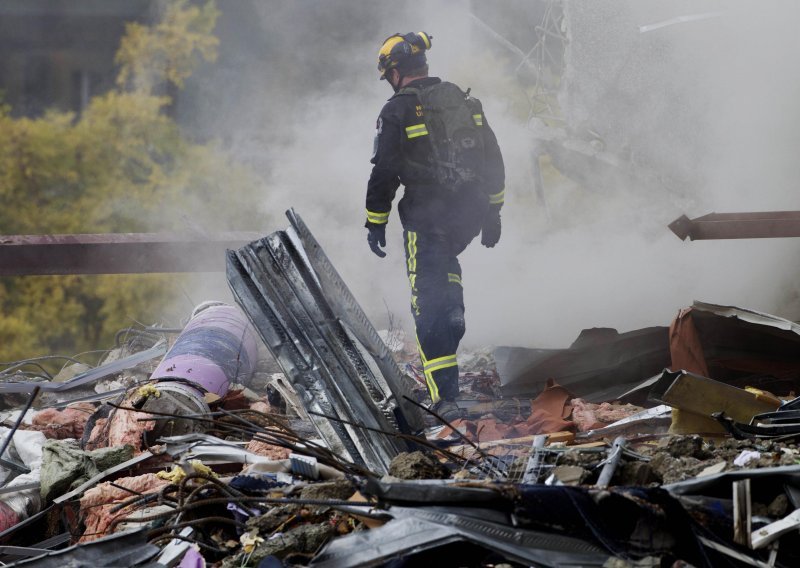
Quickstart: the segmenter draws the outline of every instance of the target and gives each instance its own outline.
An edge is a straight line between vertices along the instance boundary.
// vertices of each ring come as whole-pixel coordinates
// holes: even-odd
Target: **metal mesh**
[[[482,480],[490,480],[513,483],[543,483],[555,465],[558,457],[565,450],[561,448],[533,448],[531,444],[505,443],[494,443],[488,447],[481,447],[483,454],[471,447],[464,450],[464,455],[469,461],[464,468],[471,478]]]

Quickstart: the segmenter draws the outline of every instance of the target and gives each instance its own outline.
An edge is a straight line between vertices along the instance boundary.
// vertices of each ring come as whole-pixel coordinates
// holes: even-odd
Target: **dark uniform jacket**
[[[429,137],[420,133],[424,124],[423,111],[417,96],[413,94],[397,93],[385,104],[378,119],[372,162],[374,166],[369,180],[366,199],[367,223],[381,224],[388,221],[391,205],[400,183],[406,187],[399,205],[401,222],[406,230],[419,231],[465,232],[476,234],[489,207],[502,207],[504,195],[504,164],[496,138],[483,113],[480,102],[476,99],[469,99],[476,125],[483,136],[485,159],[481,183],[456,191],[438,186],[433,172],[414,165],[432,163],[432,149]],[[439,78],[429,77],[413,81],[408,87],[422,87],[441,82]]]

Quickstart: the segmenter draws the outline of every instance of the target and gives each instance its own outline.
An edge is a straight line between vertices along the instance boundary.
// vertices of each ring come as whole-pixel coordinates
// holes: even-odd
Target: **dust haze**
[[[481,247],[478,238],[460,258],[464,275],[467,329],[464,345],[567,346],[585,327],[616,327],[620,332],[652,325],[667,325],[678,309],[698,300],[751,308],[797,319],[799,311],[796,261],[799,244],[793,239],[681,242],[666,226],[681,214],[798,209],[795,185],[800,176],[800,161],[795,156],[800,140],[800,38],[795,29],[800,6],[792,2],[683,2],[587,0],[568,3],[561,32],[569,39],[563,57],[567,64],[557,86],[561,128],[575,139],[589,136],[624,164],[610,172],[586,160],[571,163],[571,171],[559,172],[550,156],[539,158],[545,189],[535,191],[533,160],[539,144],[530,118],[531,67],[487,28],[528,54],[547,2],[482,3],[463,1],[394,2],[390,5],[346,2],[220,2],[220,62],[196,74],[186,89],[192,94],[178,108],[181,121],[200,136],[213,136],[263,179],[244,206],[262,211],[264,234],[288,226],[282,212],[292,206],[302,215],[378,328],[387,325],[388,315],[412,332],[399,218],[394,207],[387,232],[388,256],[380,260],[369,251],[364,224],[364,199],[376,118],[392,89],[377,79],[376,54],[381,41],[393,33],[424,30],[434,36],[428,59],[431,74],[455,82],[480,99],[505,156],[507,176],[502,239],[494,250]],[[646,176],[628,176],[626,164],[634,164]]]

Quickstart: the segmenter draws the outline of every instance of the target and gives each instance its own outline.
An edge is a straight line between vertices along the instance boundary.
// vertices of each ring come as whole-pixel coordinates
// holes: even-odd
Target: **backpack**
[[[465,93],[457,85],[447,82],[441,82],[424,88],[406,87],[400,90],[398,94],[416,94],[423,109],[424,119],[432,147],[432,160],[426,169],[433,169],[437,184],[457,191],[463,184],[481,183],[484,161],[484,148],[482,135],[479,129],[483,122],[479,101],[469,97],[469,90]]]

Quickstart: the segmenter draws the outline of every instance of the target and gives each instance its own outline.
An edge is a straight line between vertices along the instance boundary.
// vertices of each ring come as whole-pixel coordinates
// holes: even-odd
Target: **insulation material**
[[[94,404],[85,402],[71,405],[62,410],[52,408],[44,409],[33,416],[31,428],[43,432],[46,437],[53,439],[82,438],[87,421],[95,410]]]
[[[156,423],[151,420],[141,420],[144,418],[152,418],[152,416],[143,412],[133,412],[129,410],[117,410],[105,426],[108,426],[108,442],[103,445],[112,446],[133,446],[133,450],[138,454],[143,450],[142,445],[142,438],[143,434],[155,428]],[[100,428],[99,419],[98,424],[95,428]]]
[[[261,401],[257,401],[250,404],[250,409],[254,411],[259,412],[266,414],[269,414],[273,412],[272,408],[268,402]]]
[[[275,460],[287,459],[292,452],[290,449],[285,448],[267,443],[253,438],[246,447],[247,451]]]
[[[95,423],[85,444],[85,448],[89,450],[108,446],[108,418],[98,418]]]
[[[603,403],[599,404],[589,403],[581,399],[577,398],[571,401],[572,407],[572,418],[577,430],[582,432],[605,427],[613,423],[643,411],[644,408],[629,404],[619,405],[621,404]]]
[[[86,491],[84,495],[80,500],[80,508],[84,524],[86,528],[79,542],[88,542],[103,537],[115,518],[123,518],[132,512],[127,509],[114,513],[110,511],[117,503],[129,499],[134,493],[154,493],[170,483],[160,478],[155,474],[149,473],[140,476],[117,479],[114,483],[118,487],[112,486],[110,482],[102,483]]]

